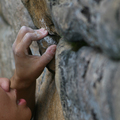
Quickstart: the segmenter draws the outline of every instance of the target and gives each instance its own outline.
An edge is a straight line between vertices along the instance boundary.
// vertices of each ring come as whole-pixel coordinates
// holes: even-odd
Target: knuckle
[[[17,48],[13,50],[14,55],[16,56],[20,56],[21,52],[22,51],[18,48]]]
[[[22,26],[20,30],[22,33],[27,33],[28,31],[28,27],[24,26]]]
[[[33,37],[32,36],[31,33],[26,33],[25,35],[25,39],[29,39]]]

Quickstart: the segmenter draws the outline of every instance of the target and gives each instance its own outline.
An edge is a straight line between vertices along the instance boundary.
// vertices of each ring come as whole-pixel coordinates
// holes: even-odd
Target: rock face
[[[118,91],[119,91],[119,87],[118,87],[120,83],[119,79],[120,77],[119,72],[120,66],[120,62],[113,61],[109,59],[97,50],[94,49],[86,46],[83,47],[77,51],[72,50],[72,46],[62,40],[58,45],[57,54],[56,52],[56,57],[59,61],[56,61],[56,73],[57,73],[55,78],[57,87],[61,98],[61,102],[63,107],[63,112],[66,120],[119,120],[120,116],[119,117],[118,111],[120,111],[120,108],[119,103],[120,99]]]
[[[79,41],[83,40],[87,42],[90,46],[96,47],[100,49],[106,54],[111,57],[115,59],[119,59],[120,57],[120,36],[119,38],[120,33],[119,30],[120,22],[119,18],[120,12],[119,8],[120,8],[119,2],[120,2],[119,0],[111,1],[113,0],[103,0],[105,1],[99,0],[89,0],[91,1],[85,0],[55,0],[57,1],[49,0],[37,0],[36,2],[32,0],[22,0],[29,12],[33,19],[34,23],[37,27],[44,27],[48,29],[50,34],[54,34],[58,33],[60,36],[64,36],[65,40],[70,41]],[[55,23],[56,29],[56,31],[54,27],[53,22]]]
[[[63,112],[62,109],[60,99],[57,91],[56,88],[54,77],[55,77],[54,74],[50,73],[47,69],[45,69],[42,75],[40,80],[37,83],[37,97],[38,95],[36,113],[35,119],[38,120],[64,120]]]
[[[36,28],[34,25],[28,12],[20,0],[8,0],[10,1],[4,0],[0,0],[0,77],[4,77],[11,78],[13,74],[15,65],[14,66],[14,61],[12,53],[12,45],[14,41],[21,26],[28,26],[32,28]],[[37,105],[36,120],[43,119],[45,120],[50,119],[55,120],[57,119],[64,120],[64,118],[62,110],[61,103],[58,93],[56,89],[54,77],[55,67],[55,61],[53,60],[48,66],[49,70],[53,73],[51,73],[46,69],[43,74],[37,81],[36,95],[37,101]],[[44,40],[38,42],[38,44],[34,42],[33,43],[31,46],[32,53],[35,55],[39,55],[39,50],[41,54],[42,53],[47,49],[47,47],[54,43],[55,44],[57,44],[59,37],[60,36],[50,35],[50,37],[47,37],[43,39]],[[43,106],[43,108],[40,107]],[[44,42],[47,41],[49,42]],[[46,99],[46,103],[45,101]]]
[[[55,59],[49,63],[40,78],[38,79],[37,84],[36,98],[37,98],[36,116],[35,120],[120,120],[120,102],[120,87],[120,74],[119,76],[120,68],[120,53],[120,39],[119,41],[120,32],[119,30],[120,20],[119,16],[120,12],[119,8],[120,4],[120,0],[103,0],[105,1],[99,0],[22,0],[25,6],[24,8],[23,4],[18,0],[0,0],[0,24],[0,41],[0,76],[11,77],[14,69],[14,64],[13,57],[10,56],[11,52],[11,46],[19,29],[23,25],[29,26],[33,28],[39,28],[44,27],[49,31],[49,35],[37,43],[34,42],[31,46],[32,52],[34,54],[44,53],[48,46],[52,44],[58,44]],[[5,66],[7,62],[9,65]],[[26,11],[25,7],[28,9]]]
[[[34,27],[33,23],[26,9],[22,3],[18,0],[8,0],[10,1],[4,0],[0,0],[0,77],[4,77],[11,78],[13,74],[14,68],[15,67],[13,58],[12,49],[12,45],[14,41],[21,26],[25,25],[27,26]]]
[[[14,63],[13,59],[11,45],[12,47],[12,41],[13,35],[12,37],[13,29],[10,29],[12,28],[8,25],[6,23],[3,19],[4,18],[0,17],[0,28],[3,28],[1,29],[0,30],[0,77],[6,77],[10,78],[12,76],[14,68]]]
[[[118,0],[112,1],[114,0],[63,0],[55,0],[57,1],[49,0],[51,1],[47,0],[45,1],[49,1],[48,3],[50,7],[50,10],[52,14],[52,18],[54,22],[59,33],[64,36],[64,38],[68,41],[80,41],[83,39],[91,46],[100,48],[101,50],[109,56],[113,58],[118,59],[120,58],[120,33],[119,29],[120,23],[120,17],[119,19],[120,13],[120,1]]]

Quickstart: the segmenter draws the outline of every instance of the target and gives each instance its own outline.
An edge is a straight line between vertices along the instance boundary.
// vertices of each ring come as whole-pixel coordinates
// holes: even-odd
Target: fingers
[[[56,45],[51,45],[51,46],[47,48],[46,52],[41,56],[38,62],[38,65],[40,69],[44,69],[48,63],[52,60],[55,54],[56,50]]]
[[[10,84],[10,80],[6,78],[0,78],[0,87],[7,92],[9,92]]]
[[[26,33],[21,42],[22,48],[27,49],[30,45],[32,42],[32,41],[36,41],[43,38],[48,34],[47,30],[46,30],[42,28],[43,29],[37,30],[33,33]]]
[[[25,54],[25,55],[29,53],[29,51],[28,53],[29,47],[32,42],[32,41],[36,41],[41,39],[45,37],[48,33],[47,30],[46,30],[43,28],[42,28],[38,30],[34,30],[28,27],[23,26],[20,30],[18,34],[17,38],[13,45],[13,51],[15,54],[18,53]]]
[[[26,33],[33,33],[34,31],[34,30],[28,27],[24,26],[22,26],[18,33],[15,43],[18,43],[22,40]]]

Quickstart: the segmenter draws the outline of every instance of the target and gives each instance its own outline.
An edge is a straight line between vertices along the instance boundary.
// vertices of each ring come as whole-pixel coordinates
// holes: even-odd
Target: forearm
[[[15,79],[15,77],[13,77],[9,80],[11,81],[11,85],[9,86],[13,89],[16,89],[17,91],[17,100],[21,99],[25,99],[27,103],[27,106],[31,109],[32,113],[34,111],[35,103],[35,92],[36,86],[36,82],[37,81],[33,82],[33,84],[28,87],[29,86],[25,87],[21,87],[21,89],[19,86],[20,82],[18,85],[18,80]]]

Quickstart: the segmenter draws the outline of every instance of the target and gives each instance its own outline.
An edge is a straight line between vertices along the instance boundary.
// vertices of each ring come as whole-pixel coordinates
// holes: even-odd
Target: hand
[[[34,30],[30,28],[23,26],[20,30],[16,39],[13,45],[13,50],[15,62],[15,66],[16,66],[14,75],[11,79],[11,87],[17,89],[21,89],[26,88],[33,84],[34,82],[39,76],[42,72],[46,65],[51,61],[54,56],[56,49],[56,45],[53,45],[49,47],[46,51],[41,57],[39,56],[30,55],[30,49],[29,47],[32,42],[32,41],[36,41],[41,39],[47,35],[49,33],[43,28],[38,30]]]

